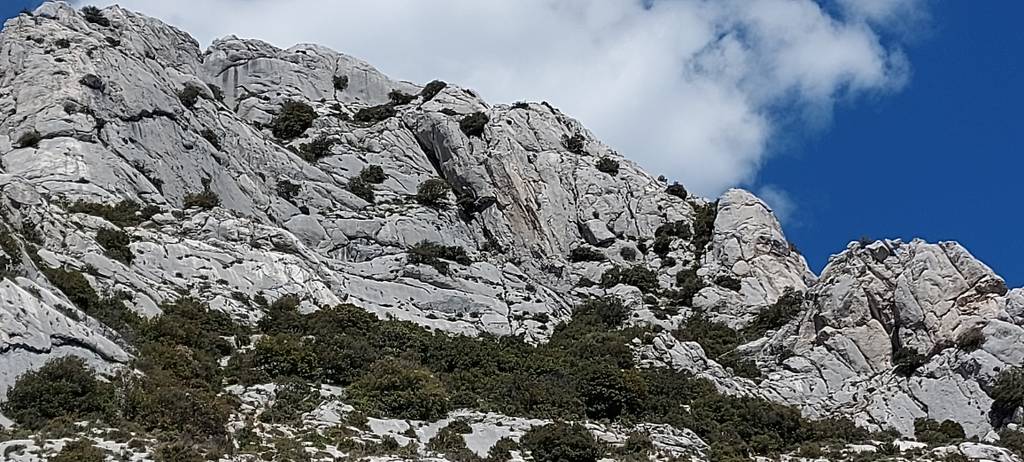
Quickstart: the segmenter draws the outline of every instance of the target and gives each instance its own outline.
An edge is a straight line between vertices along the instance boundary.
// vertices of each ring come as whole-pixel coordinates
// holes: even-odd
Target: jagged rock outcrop
[[[110,26],[91,23],[65,3],[53,2],[8,21],[0,38],[0,217],[0,398],[18,375],[56,356],[78,354],[104,374],[117,370],[132,359],[132,347],[115,332],[74,305],[75,294],[62,291],[46,272],[60,268],[82,274],[89,288],[148,318],[160,314],[162,304],[187,295],[250,325],[265,315],[266,301],[297,293],[305,311],[347,302],[383,317],[394,317],[451,333],[517,335],[542,343],[585,296],[616,296],[627,302],[633,324],[655,324],[664,330],[632,345],[637,361],[644,366],[677,368],[709,379],[722,391],[795,405],[812,418],[844,415],[873,430],[891,428],[912,437],[914,418],[950,419],[962,424],[968,435],[993,440],[990,389],[999,371],[1024,363],[1024,289],[1007,290],[1005,282],[958,244],[890,241],[851,244],[816,278],[765,203],[745,190],[729,190],[715,202],[668,193],[667,185],[610,149],[577,122],[546,103],[489,105],[473,91],[449,84],[425,86],[392,80],[365,62],[316,45],[299,45],[283,50],[263,42],[227,36],[204,50],[186,32],[115,6],[102,11]],[[748,335],[736,352],[755,361],[762,378],[740,378],[707,355],[699,343],[678,341],[672,334],[695,311]],[[708,445],[689,430],[646,424],[666,453],[706,456]],[[803,298],[797,315],[750,338],[748,329],[789,292]],[[316,116],[297,136],[274,136],[286,102],[307,105]],[[128,223],[75,204],[116,204],[127,199],[147,209]],[[465,256],[431,264],[413,255],[421,242],[464,250]],[[467,413],[491,441],[498,420],[522,433],[525,419]],[[419,186],[436,177],[452,187],[435,207],[417,199]],[[989,446],[964,443],[956,451],[998,459],[1007,454]],[[125,232],[127,258],[99,235],[102,230]],[[619,445],[626,429],[595,425],[590,431]],[[680,272],[695,271],[695,294],[678,294]],[[274,389],[234,390],[256,402]],[[344,405],[307,414],[312,426]],[[378,422],[377,435],[407,430]],[[614,278],[615,269],[638,271],[636,278]],[[487,121],[476,132],[465,125],[470,118]],[[981,341],[969,348],[960,341],[969,333]],[[381,178],[365,180],[372,166]]]

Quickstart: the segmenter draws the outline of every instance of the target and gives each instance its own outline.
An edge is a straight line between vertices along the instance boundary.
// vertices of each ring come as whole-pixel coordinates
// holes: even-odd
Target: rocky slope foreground
[[[489,106],[470,90],[439,82],[424,86],[391,80],[366,63],[316,45],[298,45],[285,51],[259,41],[225,37],[203,52],[191,36],[153,19],[115,7],[85,15],[58,1],[8,21],[0,38],[0,249],[0,396],[6,396],[20,376],[62,356],[80,357],[107,382],[147,373],[151,360],[139,340],[153,334],[124,311],[155,319],[185,295],[244,327],[267,325],[268,302],[290,297],[302,314],[350,303],[383,319],[403,320],[451,334],[517,336],[541,349],[590,297],[622,300],[633,361],[640,367],[676,370],[708,380],[720,394],[795,406],[806,419],[846,417],[867,431],[895,430],[903,439],[881,444],[878,435],[823,456],[801,447],[801,456],[838,458],[891,455],[923,460],[1019,460],[997,442],[1016,439],[1021,392],[1005,374],[1024,362],[1024,290],[1012,289],[958,244],[890,241],[850,243],[817,278],[784,235],[770,208],[747,191],[731,190],[712,203],[653,177],[595,139],[583,126],[544,102]],[[254,438],[284,461],[284,440],[301,441],[299,453],[320,461],[368,456],[467,460],[431,442],[453,420],[470,424],[456,438],[481,457],[506,437],[512,440],[551,420],[488,408],[455,410],[440,419],[357,418],[354,398],[337,384],[317,384],[317,404],[287,423],[247,426],[280,397],[283,384],[240,382],[213,392],[233,397],[228,446],[238,449]],[[136,427],[70,426],[59,434],[30,431],[6,408],[2,423],[13,428],[0,448],[5,460],[47,460],[78,437],[132,460],[175,460],[158,450],[165,441]],[[723,459],[715,437],[677,425],[630,422],[604,415],[584,423],[593,437],[620,451],[639,428],[651,445],[644,458]],[[964,434],[930,445],[922,443],[921,418],[958,424]],[[217,334],[240,350],[259,349],[259,336]],[[748,441],[752,452],[789,452],[794,448],[767,448]],[[244,451],[228,451],[223,460],[254,460]],[[363,451],[336,442],[342,433]],[[520,448],[508,457],[532,457]]]

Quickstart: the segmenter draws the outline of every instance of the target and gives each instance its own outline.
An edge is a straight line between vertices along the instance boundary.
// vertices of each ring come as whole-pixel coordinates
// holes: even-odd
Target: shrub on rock
[[[388,95],[389,99],[393,105],[397,106],[406,105],[413,101],[415,98],[415,96],[405,93],[399,90],[392,90]]]
[[[433,99],[433,98],[447,87],[447,83],[439,80],[435,80],[430,82],[421,90],[420,95],[423,102],[427,102]]]
[[[114,396],[112,387],[96,378],[94,372],[80,357],[68,356],[47,361],[40,369],[27,372],[16,379],[15,384],[7,391],[7,401],[0,405],[3,414],[22,426],[31,429],[40,429],[51,420],[66,417],[74,420],[99,419],[108,415],[112,410]]]
[[[957,337],[956,342],[958,348],[967,352],[975,351],[983,345],[986,340],[981,327],[974,327],[964,331]]]
[[[183,199],[183,206],[187,208],[195,207],[206,210],[212,209],[220,205],[221,202],[219,196],[211,189],[209,180],[203,180],[204,189],[200,192],[186,194]]]
[[[101,10],[94,6],[86,6],[81,9],[83,17],[85,21],[105,27],[110,27],[110,21],[104,17]]]
[[[105,88],[105,84],[102,79],[98,76],[94,74],[85,74],[79,81],[80,84],[94,90],[102,92]]]
[[[280,139],[289,140],[300,136],[312,126],[313,122],[317,117],[316,111],[309,105],[299,101],[286,101],[282,106],[280,110],[271,123],[271,130],[274,136]]]
[[[373,185],[365,180],[360,176],[353,178],[348,182],[347,189],[355,195],[372,204],[375,200],[375,195]]]
[[[107,256],[128,265],[133,261],[134,255],[131,251],[130,247],[131,239],[129,235],[123,231],[105,228],[101,228],[97,233],[96,240],[104,249]]]
[[[586,139],[580,134],[575,134],[571,136],[563,136],[563,145],[567,151],[577,154],[583,154],[585,151],[584,147]]]
[[[220,151],[222,148],[219,136],[211,129],[205,128],[200,131],[200,136],[210,144],[215,150]]]
[[[604,456],[606,450],[602,446],[585,427],[578,424],[568,424],[561,421],[546,425],[532,428],[524,434],[521,440],[521,444],[537,462],[595,462]]]
[[[570,261],[575,262],[585,262],[583,261],[596,262],[604,261],[608,258],[603,253],[591,247],[583,245],[572,249],[569,256]]]
[[[187,84],[178,94],[179,99],[184,106],[188,108],[193,108],[201,95],[201,89],[191,84]]]
[[[613,176],[617,175],[619,168],[619,162],[615,160],[608,157],[603,157],[597,161],[596,168],[600,171],[606,173]]]
[[[331,155],[333,146],[338,144],[338,140],[324,135],[320,135],[311,140],[309,143],[302,143],[299,147],[299,153],[302,158],[308,162],[315,162],[320,159]]]
[[[417,189],[416,200],[421,204],[426,206],[435,207],[441,206],[448,195],[450,187],[444,179],[440,178],[431,178],[418,185]]]
[[[380,184],[384,182],[387,177],[382,167],[378,165],[368,165],[361,170],[359,177],[368,183],[375,184]]]
[[[485,126],[489,122],[489,118],[484,112],[475,112],[463,118],[459,123],[461,131],[467,136],[472,137],[481,137],[484,131]]]
[[[334,76],[332,80],[334,89],[338,91],[343,91],[348,88],[349,82],[349,77],[344,75],[339,76]]]
[[[406,360],[387,358],[378,361],[371,365],[368,372],[353,383],[349,389],[350,395],[357,407],[366,410],[369,414],[383,417],[420,420],[436,420],[446,415],[449,409],[449,401],[448,394],[443,385],[430,371],[415,363]]]
[[[375,124],[395,116],[397,113],[393,104],[389,103],[360,109],[353,115],[353,120],[357,122],[369,124]]]
[[[18,147],[23,148],[36,148],[42,139],[41,134],[35,130],[31,130],[26,132],[19,137],[17,141]]]
[[[659,289],[659,285],[657,279],[657,273],[641,265],[624,268],[618,267],[609,269],[602,275],[601,282],[602,287],[609,288],[613,287],[619,284],[624,284],[636,287],[644,293],[656,293]]]
[[[426,264],[433,267],[439,272],[443,274],[448,274],[449,268],[447,261],[450,261],[465,265],[473,263],[466,253],[465,250],[457,246],[447,246],[433,242],[423,241],[409,249],[409,263],[414,264]]]
[[[106,458],[105,451],[95,446],[92,441],[85,439],[80,439],[66,442],[58,454],[49,460],[51,462],[105,462]]]
[[[945,420],[941,423],[932,419],[922,418],[917,418],[914,422],[914,433],[917,440],[925,443],[945,445],[962,441],[966,436],[962,426],[957,422],[950,420]]]
[[[688,197],[688,192],[683,185],[679,184],[678,182],[674,182],[674,183],[666,188],[666,193],[684,200]]]

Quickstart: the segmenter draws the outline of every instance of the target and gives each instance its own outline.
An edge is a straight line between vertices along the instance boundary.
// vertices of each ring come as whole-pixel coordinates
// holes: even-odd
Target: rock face
[[[18,375],[56,356],[77,354],[105,373],[130,361],[132,352],[116,333],[75,306],[75,294],[62,292],[46,274],[57,268],[83,274],[90,288],[104,296],[118,295],[140,316],[158,316],[161,304],[187,294],[248,324],[263,317],[266,301],[297,293],[306,311],[347,301],[380,316],[403,319],[451,333],[517,335],[542,343],[584,296],[619,296],[629,304],[633,323],[653,323],[667,329],[650,342],[635,342],[636,357],[650,367],[675,367],[709,378],[724,392],[763,397],[796,406],[809,416],[847,415],[870,429],[893,428],[910,437],[915,417],[959,421],[969,436],[991,437],[989,392],[998,372],[1024,362],[1024,290],[1008,290],[1001,279],[958,244],[890,241],[851,244],[816,278],[763,201],[743,190],[728,190],[716,203],[667,193],[667,186],[603,144],[577,122],[547,104],[488,105],[474,91],[447,84],[435,93],[413,83],[394,81],[362,61],[316,45],[299,45],[283,50],[259,41],[227,37],[203,51],[192,37],[158,21],[113,6],[103,11],[111,26],[90,23],[65,3],[53,2],[8,21],[0,38],[0,268],[0,398]],[[760,380],[737,377],[705,354],[699,343],[677,341],[670,333],[695,310],[738,330],[751,325],[787,291],[805,295],[799,315],[739,347],[763,372]],[[437,265],[415,263],[409,252],[422,242],[462,248],[468,258]],[[275,136],[289,102],[308,104],[317,117],[294,138]],[[148,208],[144,218],[129,224],[73,204],[116,204],[126,199]],[[657,429],[663,445],[703,455],[706,444],[686,429]],[[700,286],[689,303],[656,295],[676,289],[678,273],[693,270]],[[434,177],[450,185],[436,206],[417,199],[419,187]],[[653,274],[650,284],[605,277],[612,268],[642,268]],[[97,233],[116,229],[129,235],[127,260]],[[486,120],[479,132],[466,128],[469,117]],[[618,163],[617,173],[597,168],[598,161]],[[969,348],[960,341],[969,333],[982,340]],[[613,441],[624,433],[597,427]]]

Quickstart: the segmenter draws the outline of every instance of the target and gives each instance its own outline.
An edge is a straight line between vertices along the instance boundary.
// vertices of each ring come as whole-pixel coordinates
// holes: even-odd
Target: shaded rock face
[[[258,300],[298,294],[306,311],[347,301],[383,317],[401,318],[450,333],[516,335],[541,343],[585,296],[620,296],[632,310],[630,322],[664,327],[652,341],[633,344],[638,361],[652,367],[676,367],[709,378],[724,392],[763,397],[800,407],[808,416],[848,415],[871,429],[890,428],[912,435],[914,418],[954,419],[971,435],[984,436],[991,430],[989,390],[999,370],[1022,364],[1024,297],[957,244],[889,241],[849,245],[817,278],[787,239],[769,206],[746,190],[729,190],[715,202],[666,194],[667,186],[599,141],[576,121],[547,104],[489,105],[473,92],[450,83],[426,102],[418,85],[392,80],[362,61],[319,46],[299,45],[283,50],[259,41],[227,37],[203,51],[189,35],[155,20],[115,7],[102,11],[110,27],[90,23],[59,1],[8,21],[0,38],[0,270],[0,397],[18,375],[60,355],[79,354],[104,373],[129,362],[132,350],[112,331],[84,313],[42,273],[46,267],[78,271],[100,295],[120,294],[130,308],[143,316],[158,316],[161,304],[186,294],[249,324],[262,318],[265,308]],[[789,290],[804,296],[798,314],[738,348],[757,363],[763,379],[740,378],[707,356],[699,343],[677,341],[670,333],[694,311],[739,330],[752,325]],[[136,224],[74,211],[74,202],[113,205],[124,199],[154,209]],[[317,115],[294,139],[278,139],[273,128],[287,102],[307,104]],[[462,248],[470,260],[439,265],[412,263],[409,250],[424,241]],[[700,284],[690,307],[669,294],[681,270],[695,270]],[[131,260],[115,259],[96,234],[117,228],[129,235]],[[417,200],[418,186],[436,177],[450,185],[436,206]],[[653,282],[602,279],[614,267],[648,269]],[[479,112],[487,117],[482,133],[468,135],[459,122]],[[978,331],[984,339],[976,350],[956,346],[963,334]],[[620,162],[614,176],[596,168],[602,157]],[[897,368],[911,352],[922,356],[915,369]],[[370,166],[379,167],[383,177],[367,181]],[[197,202],[197,194],[216,197],[214,205]],[[585,247],[588,258],[572,257]]]

